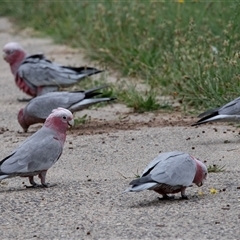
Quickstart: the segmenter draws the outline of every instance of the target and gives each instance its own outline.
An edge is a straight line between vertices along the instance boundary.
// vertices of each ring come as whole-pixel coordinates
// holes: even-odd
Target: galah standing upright
[[[0,162],[0,180],[17,176],[24,177],[28,177],[31,185],[33,185],[29,187],[37,187],[39,186],[46,187],[50,186],[45,181],[47,171],[59,159],[62,153],[63,147],[66,137],[66,132],[69,125],[72,126],[74,122],[72,113],[68,110],[63,108],[59,108],[53,110],[46,120],[42,128],[34,134],[28,138],[18,147],[9,155]],[[33,177],[38,175],[41,180],[41,185],[36,184]]]
[[[218,122],[216,121],[223,122],[235,122],[240,121],[240,97],[237,98],[222,106],[217,108],[208,110],[209,111],[204,112],[197,117],[201,118],[200,120],[190,126],[194,126],[202,124],[209,122]]]
[[[87,67],[74,67],[62,66],[52,62],[45,58],[44,54],[39,54],[27,56],[27,54],[23,48],[18,43],[14,42],[10,42],[5,45],[3,49],[3,57],[10,65],[11,71],[15,77],[15,81],[17,86],[24,92],[29,95],[35,97],[44,94],[48,92],[57,91],[61,87],[66,87],[75,84],[84,78],[88,76],[102,72],[102,71],[95,68]]]
[[[43,123],[52,110],[58,107],[62,107],[67,109],[71,111],[72,113],[86,108],[92,105],[100,102],[104,102],[113,100],[116,98],[101,97],[103,98],[95,98],[93,97],[102,94],[99,90],[107,86],[102,86],[85,91],[63,92],[50,92],[32,99],[25,108],[20,109],[18,116],[18,121],[21,126],[26,133],[29,127],[29,126],[38,123]]]
[[[200,161],[186,153],[178,151],[174,151],[172,152],[167,152],[159,154],[144,170],[140,178],[134,180],[130,182],[131,187],[125,190],[125,192],[137,192],[145,190],[153,190],[159,194],[163,195],[163,199],[171,198],[166,194],[172,193],[176,193],[181,192],[182,199],[187,199],[185,192],[187,187],[194,183],[198,186],[202,186],[203,182],[206,178],[208,172],[206,166]]]

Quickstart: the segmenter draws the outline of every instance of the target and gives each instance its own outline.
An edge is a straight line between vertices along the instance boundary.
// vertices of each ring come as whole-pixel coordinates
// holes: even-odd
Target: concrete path
[[[87,114],[91,115],[98,127],[104,129],[91,132],[94,125],[89,125],[88,131],[82,131],[80,127],[69,131],[63,154],[58,163],[49,170],[47,177],[48,182],[58,184],[54,187],[46,189],[26,189],[23,184],[29,184],[26,178],[12,178],[0,182],[0,225],[1,239],[152,239],[239,239],[240,233],[240,161],[239,157],[240,147],[239,129],[229,125],[210,124],[196,128],[189,126],[193,119],[163,114],[147,114],[139,115],[127,113],[129,110],[118,104],[113,104],[97,110],[88,110]],[[187,189],[190,200],[159,201],[156,193],[150,191],[121,194],[136,174],[140,172],[160,151],[183,150],[205,161],[207,165],[217,164],[221,166],[225,165],[226,172],[210,173],[205,185],[200,188],[194,186]],[[17,111],[26,104],[18,102],[17,98],[27,97],[15,85],[13,78],[8,65],[0,58],[0,107],[1,111],[0,120],[0,144],[1,159],[6,156],[28,136],[37,130],[40,125],[31,128],[28,134],[23,133],[17,122]],[[0,21],[0,47],[4,46],[8,41],[17,41],[31,53],[43,52],[49,57],[63,64],[81,65],[86,63],[79,52],[68,48],[64,46],[54,45],[51,40],[30,37],[28,30],[20,35],[14,31],[13,26],[3,17]],[[211,188],[217,189],[219,193],[213,194],[209,193]],[[114,123],[109,128],[105,127],[109,121]],[[122,123],[121,116],[127,118]],[[169,124],[161,124],[163,119]],[[122,128],[129,124],[130,128]],[[86,130],[86,125],[81,128]],[[84,113],[78,113],[80,117]]]

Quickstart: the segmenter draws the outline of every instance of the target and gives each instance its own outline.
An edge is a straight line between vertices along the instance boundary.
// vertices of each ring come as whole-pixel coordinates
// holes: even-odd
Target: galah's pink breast
[[[177,186],[171,186],[167,184],[158,184],[155,188],[151,189],[154,190],[156,192],[160,194],[171,194],[180,192],[182,188],[183,187],[179,185]]]
[[[15,82],[18,87],[24,92],[29,95],[35,97],[37,96],[36,90],[29,87],[19,75],[17,74],[15,78]]]

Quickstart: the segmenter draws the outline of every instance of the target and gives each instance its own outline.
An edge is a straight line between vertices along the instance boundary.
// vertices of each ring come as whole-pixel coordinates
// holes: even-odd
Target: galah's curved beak
[[[7,55],[4,51],[3,54],[3,59],[6,60]]]
[[[199,187],[201,187],[203,184],[203,182],[201,182],[196,185]]]
[[[71,127],[74,126],[74,119],[70,119],[72,120],[68,121],[68,125]]]

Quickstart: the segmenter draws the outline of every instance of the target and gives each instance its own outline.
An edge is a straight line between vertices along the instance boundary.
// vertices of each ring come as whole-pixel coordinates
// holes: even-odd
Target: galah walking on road
[[[62,66],[47,59],[45,57],[43,54],[38,54],[27,56],[27,54],[20,44],[14,42],[10,42],[5,45],[3,49],[3,56],[4,60],[10,64],[11,71],[15,78],[16,85],[24,92],[29,95],[33,97],[44,94],[48,92],[57,91],[61,87],[67,87],[75,84],[86,77],[92,75],[102,72],[102,71],[95,68],[89,67],[74,67]]]
[[[51,92],[34,98],[28,103],[26,107],[21,109],[18,114],[18,121],[21,126],[26,133],[29,127],[29,126],[38,123],[43,123],[46,119],[48,115],[52,112],[52,110],[58,107],[62,107],[67,109],[71,111],[72,113],[86,108],[94,104],[101,102],[111,101],[115,99],[115,98],[104,97],[100,97],[96,98],[95,96],[103,94],[97,90],[107,87],[102,85],[102,87],[98,87],[85,91],[63,92]]]
[[[130,182],[131,187],[125,190],[125,192],[137,192],[145,190],[153,190],[159,194],[163,195],[163,199],[171,198],[166,194],[181,192],[182,199],[187,199],[185,192],[187,187],[194,183],[198,186],[202,186],[203,182],[206,178],[208,172],[206,167],[203,163],[192,156],[186,153],[178,151],[171,152],[167,152],[159,154],[144,170],[140,178],[134,180]]]
[[[72,126],[74,122],[72,113],[68,110],[63,108],[59,108],[53,110],[46,120],[42,128],[27,139],[9,155],[0,162],[0,180],[4,179],[18,176],[23,177],[28,177],[31,185],[30,187],[48,187],[49,185],[45,180],[47,171],[59,159],[62,153],[63,147],[66,137],[66,132],[69,125]],[[33,177],[38,175],[41,181],[41,185],[36,184]]]
[[[206,111],[199,115],[198,117],[201,118],[200,120],[193,124],[191,125],[194,126],[202,124],[209,122],[235,122],[240,121],[240,97],[239,97],[235,99],[226,104],[221,107],[220,107]]]

